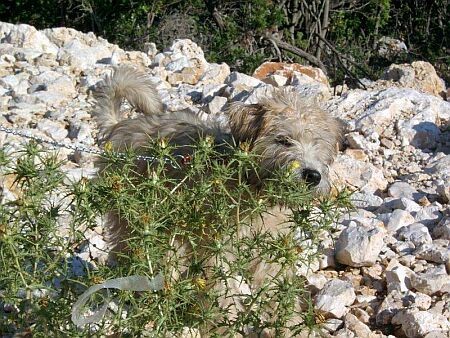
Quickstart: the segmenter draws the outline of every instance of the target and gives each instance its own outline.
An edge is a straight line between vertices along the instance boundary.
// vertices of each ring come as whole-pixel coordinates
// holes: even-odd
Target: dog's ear
[[[265,108],[258,104],[246,104],[239,102],[235,102],[228,105],[227,112],[230,126],[233,137],[238,143],[247,142],[251,144],[256,139],[257,139],[266,124]]]

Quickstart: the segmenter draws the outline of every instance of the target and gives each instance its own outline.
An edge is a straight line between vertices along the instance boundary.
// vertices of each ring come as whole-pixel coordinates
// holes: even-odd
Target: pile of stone
[[[331,113],[343,120],[346,125],[345,148],[338,157],[332,169],[336,184],[348,186],[355,191],[353,198],[355,209],[341,218],[331,239],[328,234],[322,241],[322,255],[307,267],[298,268],[308,281],[316,312],[322,319],[322,334],[334,337],[445,337],[450,335],[450,103],[445,100],[446,87],[429,63],[415,62],[410,65],[392,65],[379,81],[362,80],[368,90],[340,88],[332,90],[325,75],[319,69],[295,64],[267,63],[260,66],[252,76],[230,71],[227,65],[207,62],[201,49],[190,40],[177,40],[165,52],[158,52],[153,44],[147,44],[145,52],[125,51],[101,38],[66,28],[57,28],[38,31],[31,26],[0,23],[0,126],[23,130],[34,136],[96,151],[96,128],[89,113],[92,106],[91,89],[114,65],[129,64],[144,70],[153,78],[168,110],[187,110],[206,119],[219,115],[225,104],[231,100],[251,101],[270,87],[294,86],[302,95],[315,98]],[[61,147],[59,151],[61,158],[69,159],[64,169],[72,180],[93,176],[93,153]],[[88,231],[86,249],[79,254],[81,260],[99,259],[103,243],[100,228]],[[25,141],[22,136],[0,132],[0,145],[15,149]],[[1,184],[3,200],[15,199],[15,193],[5,177]]]

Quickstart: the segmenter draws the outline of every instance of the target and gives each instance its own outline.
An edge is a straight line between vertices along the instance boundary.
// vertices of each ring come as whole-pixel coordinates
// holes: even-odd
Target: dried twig
[[[274,36],[274,35],[267,34],[266,33],[265,38],[273,44],[275,44],[280,48],[295,54],[303,58],[315,66],[320,68],[327,75],[327,71],[325,65],[318,59],[314,56],[307,52],[299,48],[281,40]]]

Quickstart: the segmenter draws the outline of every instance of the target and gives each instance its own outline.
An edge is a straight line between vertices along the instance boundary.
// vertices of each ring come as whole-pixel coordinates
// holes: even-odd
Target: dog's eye
[[[286,147],[289,147],[293,145],[293,144],[290,138],[286,136],[277,136],[275,140],[276,140],[277,143]]]

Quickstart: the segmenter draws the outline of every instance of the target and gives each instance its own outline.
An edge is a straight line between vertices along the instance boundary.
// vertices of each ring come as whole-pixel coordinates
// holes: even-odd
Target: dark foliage
[[[209,61],[225,62],[237,70],[251,72],[262,62],[268,60],[281,60],[299,62],[307,62],[291,49],[276,45],[276,40],[296,47],[312,56],[309,62],[316,65],[324,64],[331,79],[338,83],[345,79],[354,80],[359,77],[376,77],[385,66],[393,62],[410,62],[416,60],[425,60],[434,64],[441,76],[448,81],[450,77],[449,67],[450,3],[445,0],[422,1],[414,0],[315,0],[311,1],[291,0],[247,0],[243,1],[225,0],[139,0],[6,0],[0,4],[0,20],[15,23],[27,23],[40,28],[60,26],[72,27],[82,31],[91,31],[127,49],[143,49],[146,42],[156,42],[160,49],[167,47],[175,38],[191,38],[203,48]],[[379,39],[384,36],[404,40],[409,52],[386,58],[377,52]]]

